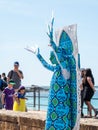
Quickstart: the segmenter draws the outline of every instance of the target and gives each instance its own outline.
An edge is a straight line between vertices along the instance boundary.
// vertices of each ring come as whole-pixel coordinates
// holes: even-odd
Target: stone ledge
[[[93,118],[82,118],[80,121],[80,130],[98,130],[98,119],[96,118],[97,119]]]
[[[21,112],[17,112],[5,110],[0,110],[0,130],[44,130],[45,123],[46,113],[45,111],[37,111]],[[80,130],[98,130],[98,119],[90,118],[82,118],[80,121]]]
[[[5,110],[0,110],[0,130],[43,130],[44,128],[45,122],[46,112],[35,111],[25,112],[17,112]]]

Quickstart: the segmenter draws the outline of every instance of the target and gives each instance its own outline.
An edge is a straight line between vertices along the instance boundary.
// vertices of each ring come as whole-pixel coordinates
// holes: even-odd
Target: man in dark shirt
[[[14,62],[14,69],[9,72],[7,77],[9,78],[7,79],[9,82],[10,78],[11,80],[12,78],[15,83],[15,85],[13,86],[16,91],[18,91],[16,90],[20,87],[21,83],[21,79],[23,79],[24,78],[23,73],[20,69],[19,71],[19,62],[15,61],[17,62]]]

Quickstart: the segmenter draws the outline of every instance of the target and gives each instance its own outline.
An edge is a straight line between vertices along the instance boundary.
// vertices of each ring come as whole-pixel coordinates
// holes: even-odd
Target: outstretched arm
[[[54,71],[55,67],[51,65],[48,64],[44,59],[39,52],[39,48],[38,47],[36,48],[34,47],[30,48],[32,47],[29,47],[25,48],[26,50],[31,52],[35,54],[36,54],[37,57],[40,61],[44,67],[52,71]]]
[[[44,59],[40,54],[37,54],[37,56],[40,61],[44,67],[52,71],[54,71],[55,67],[47,63]]]

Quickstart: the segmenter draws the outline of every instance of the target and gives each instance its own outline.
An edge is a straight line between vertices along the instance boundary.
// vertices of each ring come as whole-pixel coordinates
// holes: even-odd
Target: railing
[[[48,96],[43,95],[45,96],[41,95],[42,92],[47,92],[48,94],[49,88],[46,88],[40,87],[36,85],[32,85],[31,87],[26,89],[27,95],[26,96],[29,100],[33,100],[29,102],[31,103],[30,104],[28,103],[27,102],[27,107],[30,106],[30,108],[38,110],[40,110],[41,105],[42,106],[46,106],[47,108],[47,104],[41,104],[41,100],[43,99],[47,99],[48,101]],[[37,107],[37,108],[36,109],[36,107]]]
[[[31,102],[27,102],[27,107],[29,107],[31,109],[35,110],[35,109],[39,111],[41,108],[42,107],[47,107],[48,103],[48,98],[49,86],[48,88],[42,87],[40,87],[36,85],[32,85],[32,86],[26,89],[27,93],[27,97],[30,101]],[[92,102],[94,99],[94,101],[98,101],[98,98],[92,98]],[[43,102],[45,103],[41,103],[42,100],[45,101],[47,100],[47,103]],[[42,92],[46,92],[47,94],[46,95],[44,94],[43,96]],[[84,106],[84,109],[86,109],[88,108]],[[98,86],[94,86],[97,88],[98,90]],[[96,107],[98,107],[97,105]],[[44,111],[44,108],[43,109]]]

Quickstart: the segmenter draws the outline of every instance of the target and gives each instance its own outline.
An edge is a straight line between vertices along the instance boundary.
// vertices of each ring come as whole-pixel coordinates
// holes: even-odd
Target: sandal
[[[98,110],[96,110],[95,114],[95,118],[98,114]]]
[[[92,116],[87,115],[85,116],[83,117],[85,118],[92,118]]]

